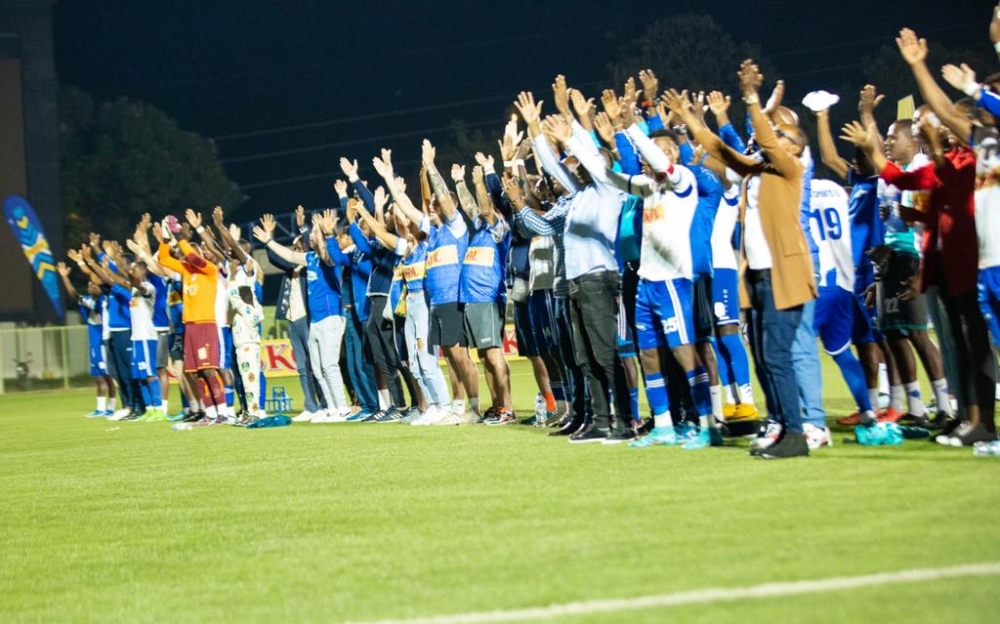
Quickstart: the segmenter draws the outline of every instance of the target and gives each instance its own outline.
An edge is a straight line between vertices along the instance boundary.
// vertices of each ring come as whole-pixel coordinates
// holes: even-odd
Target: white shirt
[[[982,269],[1000,266],[1000,186],[986,186],[975,192],[975,219],[979,245],[979,268]]]
[[[762,228],[759,211],[759,200],[760,176],[753,176],[747,184],[747,196],[746,209],[744,217],[744,246],[749,268],[755,270],[771,269],[773,262],[770,249]]]
[[[680,179],[673,188],[653,182],[649,192],[642,191],[644,198],[642,239],[640,253],[639,277],[652,281],[663,281],[682,278],[693,279],[693,265],[690,230],[698,202],[695,177],[686,167],[676,166],[674,170]]]
[[[537,290],[548,290],[553,288],[555,277],[555,253],[556,249],[553,237],[549,236],[534,236],[529,243],[529,291],[533,292]]]
[[[812,234],[819,250],[820,278],[818,286],[822,288],[838,287],[853,292],[855,272],[853,262],[848,193],[840,185],[830,180],[814,179],[811,185],[810,214]]]
[[[713,226],[711,241],[713,258],[713,268],[734,270],[738,269],[737,256],[732,244],[733,233],[739,217],[739,200],[741,190],[739,184],[735,184],[725,191],[720,201],[719,206]]]
[[[263,312],[261,307],[254,296],[252,305],[247,304],[239,297],[239,285],[235,279],[227,285],[225,292],[229,304],[233,310],[232,330],[234,345],[238,347],[248,344],[259,344],[261,339],[257,325],[263,321]]]
[[[155,288],[148,282],[143,282],[137,287],[131,289],[130,311],[132,336],[132,341],[140,341],[155,340],[159,337],[153,323],[153,315],[155,299]]]
[[[296,269],[293,273],[294,277],[290,279],[290,285],[289,304],[287,314],[287,320],[292,321],[298,320],[306,316],[306,311],[304,302],[302,296],[302,290],[299,282],[301,269]]]
[[[224,262],[219,265],[219,270],[217,274],[217,292],[215,309],[216,321],[219,328],[230,326],[229,317],[228,284],[229,269],[228,262]]]

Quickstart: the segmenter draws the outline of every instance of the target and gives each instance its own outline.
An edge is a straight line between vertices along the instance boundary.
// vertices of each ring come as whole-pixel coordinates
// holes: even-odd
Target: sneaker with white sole
[[[303,410],[300,414],[293,418],[292,417],[292,422],[300,423],[303,422],[310,422],[316,417],[320,416],[321,412],[312,412],[307,410]]]
[[[806,422],[803,426],[803,433],[806,439],[807,444],[810,450],[813,451],[826,446],[833,447],[833,438],[830,429],[827,427],[820,428]]]
[[[775,444],[781,438],[783,431],[783,427],[780,423],[771,420],[767,420],[762,423],[756,438],[752,440],[750,445],[751,451],[758,451],[766,449]]]
[[[475,412],[469,411],[465,411],[459,414],[453,411],[447,413],[447,415],[433,423],[433,426],[447,426],[470,425],[476,424],[476,423],[479,418]]]
[[[132,412],[132,410],[128,408],[123,408],[115,411],[112,415],[107,418],[110,421],[120,421],[124,419],[129,416]]]

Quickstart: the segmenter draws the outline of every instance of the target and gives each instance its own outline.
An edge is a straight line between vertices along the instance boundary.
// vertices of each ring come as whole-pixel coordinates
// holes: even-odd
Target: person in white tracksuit
[[[258,327],[264,317],[262,308],[255,298],[252,287],[242,286],[232,279],[228,285],[228,298],[233,315],[231,325],[236,354],[238,371],[242,378],[245,390],[248,412],[251,419],[263,417],[259,393],[261,368],[260,351],[261,336]]]

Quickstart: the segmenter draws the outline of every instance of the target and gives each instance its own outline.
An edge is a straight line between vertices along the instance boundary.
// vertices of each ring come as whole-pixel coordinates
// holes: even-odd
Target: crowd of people
[[[783,105],[784,83],[762,100],[763,75],[750,59],[737,68],[739,94],[746,108],[745,121],[730,119],[731,97],[665,89],[650,69],[593,99],[555,77],[549,112],[531,92],[521,92],[499,144],[502,161],[478,152],[469,177],[463,164],[440,171],[432,143],[423,141],[419,188],[408,189],[385,149],[371,161],[380,184],[362,182],[356,161],[340,159],[345,180],[335,182],[341,208],[309,215],[299,206],[292,244],[277,242],[275,218],[266,214],[252,233],[282,277],[275,318],[286,321],[305,401],[296,422],[403,422],[413,425],[516,424],[503,330],[510,299],[519,353],[530,363],[538,393],[533,416],[522,421],[572,442],[703,448],[721,445],[728,421],[761,420],[750,454],[769,459],[803,456],[832,442],[824,408],[818,341],[840,371],[858,409],[838,423],[854,427],[858,442],[878,444],[897,438],[901,427],[925,429],[941,445],[998,449],[994,412],[996,369],[992,345],[1000,340],[1000,216],[998,137],[993,114],[1000,112],[1000,74],[979,83],[968,65],[943,67],[943,79],[968,96],[952,103],[926,65],[927,42],[905,28],[896,40],[925,104],[883,130],[874,119],[882,98],[871,85],[859,93],[859,118],[838,133],[851,154],[842,157],[828,114],[839,97],[817,90],[802,102],[816,117],[815,149],[796,112]],[[195,211],[155,222],[146,215],[124,247],[95,235],[69,257],[88,278],[86,295],[77,296],[66,263],[58,270],[90,327],[92,373],[99,389],[95,415],[119,419],[246,424],[263,417],[260,354],[263,271],[251,254],[251,246],[215,207],[210,225]],[[168,368],[181,385],[184,412],[168,416]],[[837,180],[814,177],[816,154]],[[489,399],[482,401],[474,349],[483,369]],[[1000,17],[993,16],[989,32],[1000,53]],[[766,411],[757,414],[751,360]],[[927,394],[918,382],[918,358],[931,385]],[[640,386],[645,390],[650,414],[639,411]],[[888,379],[888,405],[881,405],[880,383]]]

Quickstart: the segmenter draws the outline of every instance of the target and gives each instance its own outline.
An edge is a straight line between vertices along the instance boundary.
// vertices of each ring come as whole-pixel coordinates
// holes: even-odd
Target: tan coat
[[[711,155],[742,176],[760,175],[759,210],[763,233],[768,244],[772,258],[771,270],[775,304],[778,309],[786,309],[801,305],[818,296],[810,254],[799,219],[802,190],[803,167],[797,158],[789,154],[779,145],[777,137],[758,105],[751,105],[749,109],[756,140],[767,157],[766,161],[759,161],[737,152],[724,144],[720,138],[704,127],[695,128],[694,136]],[[743,277],[747,267],[745,253],[741,253],[740,308],[750,308],[750,302]],[[746,186],[741,204],[745,205]]]

